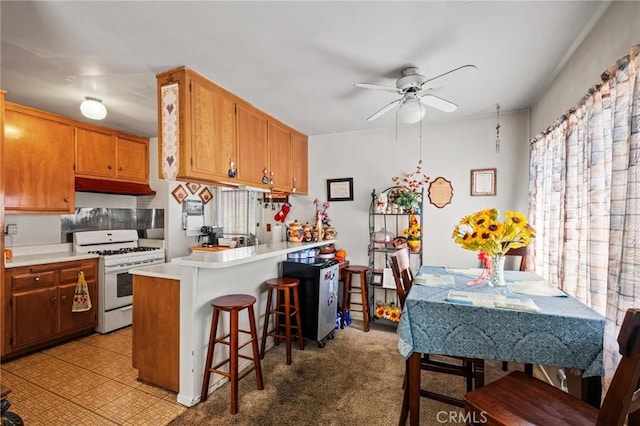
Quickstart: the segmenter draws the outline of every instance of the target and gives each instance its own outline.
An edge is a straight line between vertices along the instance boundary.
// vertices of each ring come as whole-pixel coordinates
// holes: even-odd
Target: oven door
[[[132,304],[132,275],[127,272],[135,265],[125,265],[123,266],[111,266],[105,267],[103,280],[104,290],[102,295],[104,299],[104,310],[107,311],[122,307],[127,306]]]

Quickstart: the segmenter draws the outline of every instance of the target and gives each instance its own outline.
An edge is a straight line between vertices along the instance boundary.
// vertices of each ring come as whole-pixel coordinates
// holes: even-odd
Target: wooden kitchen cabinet
[[[133,275],[133,302],[132,359],[133,365],[138,371],[138,378],[143,381],[157,385],[175,392],[179,392],[180,342],[180,280],[139,275]]]
[[[306,136],[296,132],[291,132],[291,163],[292,183],[293,187],[291,193],[306,195],[308,194],[308,140]]]
[[[157,75],[159,107],[159,177],[163,179],[189,181],[217,185],[244,185],[292,193],[294,172],[304,181],[302,186],[307,187],[307,171],[300,172],[301,162],[293,160],[292,135],[296,134],[295,140],[304,139],[306,144],[306,137],[186,67],[181,67]],[[301,164],[308,165],[306,147],[296,146],[297,153],[305,156]],[[262,182],[266,175],[267,183]]]
[[[274,121],[269,121],[268,125],[269,171],[274,189],[290,193],[293,187],[292,180],[292,165],[291,138],[291,132],[285,127]]]
[[[198,74],[184,67],[157,75],[158,89],[160,133],[160,163],[159,172],[160,178],[204,183],[225,182],[233,182],[237,179],[230,171],[235,170],[238,162],[237,153],[236,122],[235,107],[236,97]]]
[[[269,179],[268,129],[266,117],[258,110],[248,105],[238,104],[236,108],[237,130],[239,150],[238,155],[238,181],[245,184],[260,187],[268,188],[269,184],[262,181],[265,174]]]
[[[67,262],[12,268],[6,270],[4,286],[4,292],[7,296],[3,301],[5,314],[3,318],[6,347],[5,355],[13,356],[70,338],[76,335],[92,331],[97,324],[97,306],[98,302],[97,281],[97,258],[88,260]],[[87,282],[93,309],[85,312],[72,312],[73,298],[79,270],[83,271]]]
[[[75,126],[75,175],[82,177],[141,183],[148,184],[149,172],[149,141],[145,138],[122,134],[105,128]]]
[[[5,106],[4,145],[2,168],[5,196],[4,200],[6,213],[29,213],[68,214],[74,212],[75,204],[74,174],[73,167],[73,132],[71,123],[62,117],[7,102]]]

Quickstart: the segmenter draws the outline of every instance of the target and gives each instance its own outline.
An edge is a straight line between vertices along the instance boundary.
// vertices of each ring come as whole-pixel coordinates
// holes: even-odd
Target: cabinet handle
[[[118,169],[118,171],[122,171],[123,170],[122,166],[119,166]]]
[[[111,170],[112,169],[112,165],[108,165],[107,168],[107,169]]]
[[[275,173],[272,170],[270,173],[269,185],[272,186],[274,185],[274,181],[273,177]]]
[[[52,303],[56,303],[57,299],[57,297],[52,297],[51,300]]]
[[[70,202],[70,198],[69,197],[65,197],[64,200],[64,202],[68,203]]]
[[[293,178],[292,193],[295,193],[297,189],[296,186],[296,179],[294,176]]]
[[[228,177],[231,178],[235,178],[236,176],[235,163],[234,161],[230,161],[230,167],[228,171]]]
[[[37,274],[34,278],[35,281],[39,281],[40,280],[40,276],[38,275]]]
[[[67,296],[61,296],[61,300],[63,300],[67,299]]]

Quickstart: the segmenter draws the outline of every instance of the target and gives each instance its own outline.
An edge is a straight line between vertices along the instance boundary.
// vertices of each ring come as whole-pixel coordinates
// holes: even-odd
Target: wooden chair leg
[[[231,395],[230,410],[231,414],[236,414],[238,410],[238,362],[239,360],[238,355],[239,351],[238,336],[238,311],[233,309],[230,313],[230,371]]]
[[[304,351],[304,342],[302,329],[302,325],[300,309],[300,305],[298,289],[296,288],[292,291],[294,291],[294,305],[296,312],[296,322],[298,339],[299,349]]]
[[[248,310],[250,325],[250,330],[252,342],[253,357],[256,377],[257,389],[260,390],[264,389],[262,372],[261,368],[260,357],[258,350],[258,344],[257,329],[254,310],[251,305]]]
[[[360,276],[361,293],[362,299],[363,321],[363,328],[365,332],[369,331],[368,305],[368,294],[367,289],[366,274],[367,273],[363,272],[359,274]]]
[[[268,290],[266,306],[266,311],[264,319],[262,338],[261,337],[260,359],[264,359],[266,345],[266,341],[268,333],[269,322],[271,317],[272,294],[272,290],[269,288]]]
[[[210,370],[213,358],[214,349],[217,330],[217,326],[219,317],[219,310],[215,309],[213,311],[210,334],[206,360],[205,365],[203,381],[201,392],[200,402],[206,401],[208,397],[208,390],[210,379],[211,374]]]

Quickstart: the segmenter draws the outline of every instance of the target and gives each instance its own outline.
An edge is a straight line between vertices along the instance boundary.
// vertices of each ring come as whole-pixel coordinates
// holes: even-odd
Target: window
[[[259,193],[253,191],[222,188],[217,188],[218,196],[216,206],[217,215],[216,222],[223,226],[225,235],[233,236],[238,235],[247,236],[251,234],[256,234],[258,221],[257,218],[257,201]]]

